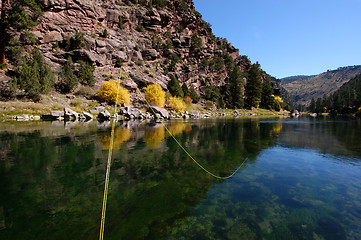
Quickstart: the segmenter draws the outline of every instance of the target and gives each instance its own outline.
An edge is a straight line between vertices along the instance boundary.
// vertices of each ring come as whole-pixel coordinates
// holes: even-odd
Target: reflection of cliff
[[[87,131],[80,127],[69,136],[65,135],[53,137],[51,135],[43,136],[37,131],[30,133],[4,134],[0,132],[0,138],[4,159],[11,161],[12,166],[5,172],[4,161],[0,161],[0,205],[3,209],[6,228],[0,231],[0,239],[28,239],[30,235],[37,239],[66,239],[70,232],[73,239],[93,239],[97,237],[100,213],[106,158],[103,146],[108,146],[109,128],[96,130],[91,127]],[[113,154],[113,159],[105,236],[110,239],[159,239],[166,234],[172,224],[182,221],[196,204],[205,197],[210,186],[217,181],[198,168],[179,147],[172,138],[167,135],[163,126],[144,126],[125,128],[117,127],[115,137],[116,150]],[[273,144],[273,134],[278,132],[278,125],[264,125],[252,120],[202,120],[188,123],[180,122],[169,122],[169,129],[186,149],[208,169],[219,175],[227,175],[247,157],[251,161],[263,149]]]

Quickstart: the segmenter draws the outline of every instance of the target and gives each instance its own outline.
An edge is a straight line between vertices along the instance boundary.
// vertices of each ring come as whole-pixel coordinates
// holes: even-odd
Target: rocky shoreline
[[[11,117],[12,120],[19,121],[75,121],[86,122],[95,120],[102,121],[109,121],[115,117],[117,121],[141,120],[160,120],[183,119],[199,119],[223,117],[255,116],[260,115],[265,115],[251,110],[247,111],[231,110],[196,111],[186,111],[182,113],[178,113],[174,111],[169,111],[164,108],[153,106],[142,105],[142,106],[135,107],[127,105],[122,105],[118,110],[116,114],[112,114],[103,106],[97,106],[87,112],[85,111],[81,112],[77,112],[66,106],[63,111],[60,110],[52,111],[48,114],[34,115],[24,114]],[[290,114],[286,112],[279,114],[273,113],[273,115],[280,115],[285,116]],[[273,112],[269,112],[268,115]]]

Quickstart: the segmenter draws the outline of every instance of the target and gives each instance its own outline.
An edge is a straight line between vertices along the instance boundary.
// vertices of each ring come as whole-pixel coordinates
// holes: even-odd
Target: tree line
[[[258,63],[253,64],[247,72],[241,72],[240,68],[228,54],[224,54],[229,56],[223,56],[224,65],[228,74],[225,86],[216,86],[209,84],[206,79],[205,93],[202,96],[204,99],[215,103],[218,108],[227,108],[234,109],[249,108],[247,109],[256,108],[272,109],[278,111],[282,109],[290,110],[290,108],[282,99],[279,95],[274,86],[271,77],[266,74],[260,67]],[[181,86],[176,76],[172,75],[168,85],[168,89],[172,95],[180,97],[190,96],[193,102],[198,102],[200,96],[195,92],[193,84],[189,90],[185,83]]]
[[[361,103],[361,75],[358,75],[342,86],[338,90],[333,93],[329,95],[324,95],[322,98],[312,99],[308,109],[310,112],[321,113],[347,114],[354,113],[360,111]]]

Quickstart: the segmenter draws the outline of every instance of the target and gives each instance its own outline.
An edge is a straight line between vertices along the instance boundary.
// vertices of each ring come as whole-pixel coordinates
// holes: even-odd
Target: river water
[[[166,123],[169,129],[193,157],[208,170],[216,175],[227,176],[245,162],[236,174],[230,179],[220,180],[211,176],[196,165],[168,134],[162,125],[154,123],[120,122],[116,125],[104,239],[278,239],[361,239],[361,120],[347,119],[300,118],[296,119],[246,119],[219,119],[172,121]],[[98,239],[106,163],[110,140],[110,123],[78,123],[48,122],[24,123],[4,122],[0,124],[0,239],[38,239]]]

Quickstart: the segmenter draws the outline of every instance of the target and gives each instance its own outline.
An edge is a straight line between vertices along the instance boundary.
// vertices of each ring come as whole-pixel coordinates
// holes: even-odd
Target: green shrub
[[[36,101],[40,99],[40,94],[45,94],[49,92],[54,85],[55,78],[49,66],[45,65],[43,61],[43,57],[39,49],[34,49],[32,52],[32,56],[29,60],[24,60],[20,72],[18,72],[18,80],[17,82],[20,88],[25,91],[25,96]]]
[[[59,75],[59,81],[57,85],[57,89],[62,93],[68,93],[72,91],[73,89],[77,87],[79,82],[77,77],[74,73],[71,67],[72,62],[70,61],[72,60],[68,60],[68,61],[65,65],[62,71]]]
[[[22,56],[24,52],[24,49],[22,47],[18,46],[9,46],[8,49],[9,52],[8,57],[10,61],[20,65],[22,60]]]
[[[123,66],[123,61],[120,59],[118,59],[115,64],[115,67],[119,68]]]
[[[83,85],[94,86],[95,82],[94,75],[93,73],[95,69],[90,63],[82,61],[79,61],[80,66],[79,71],[79,80]]]
[[[82,48],[85,46],[84,39],[84,37],[82,33],[77,32],[75,35],[63,41],[63,46],[66,51],[69,51]]]
[[[142,24],[138,24],[136,28],[137,31],[140,32],[144,32],[145,30],[144,26]]]
[[[119,16],[118,25],[119,29],[124,29],[124,25],[122,16]]]
[[[198,37],[198,34],[196,33],[194,33],[191,38],[191,46],[192,50],[199,50],[202,46],[202,39]]]
[[[106,28],[103,30],[102,36],[103,38],[107,38],[108,36],[108,32]]]
[[[214,70],[215,69],[217,71],[223,70],[224,68],[224,61],[222,57],[217,57],[215,60]]]
[[[18,88],[17,83],[17,78],[15,77],[8,82],[5,86],[0,89],[0,95],[3,100],[11,100],[16,98]]]

